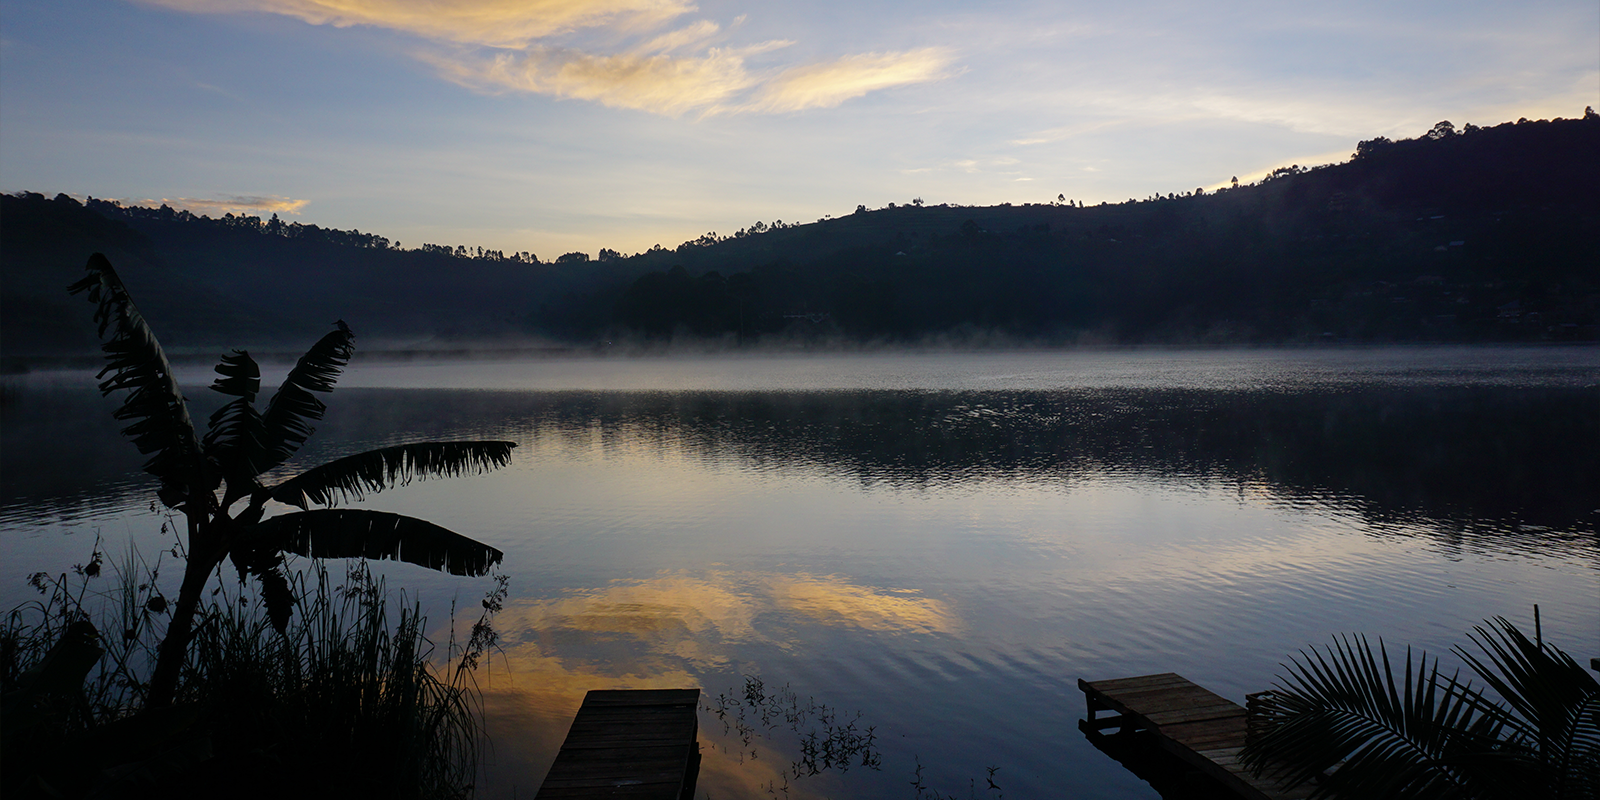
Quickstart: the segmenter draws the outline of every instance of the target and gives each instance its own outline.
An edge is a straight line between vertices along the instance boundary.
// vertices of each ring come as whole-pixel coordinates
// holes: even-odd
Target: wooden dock
[[[700,689],[674,689],[670,690],[589,690],[551,769],[536,796],[538,800],[566,800],[570,798],[626,798],[630,800],[691,800],[700,765],[697,713]]]
[[[1099,681],[1077,681],[1086,696],[1088,718],[1079,724],[1086,734],[1094,738],[1110,727],[1125,733],[1148,732],[1161,747],[1242,798],[1250,800],[1293,800],[1309,797],[1313,788],[1307,785],[1288,791],[1276,782],[1254,776],[1240,764],[1237,757],[1247,738],[1247,713],[1246,709],[1176,674],[1175,672]],[[1101,717],[1101,712],[1112,712],[1111,716]]]

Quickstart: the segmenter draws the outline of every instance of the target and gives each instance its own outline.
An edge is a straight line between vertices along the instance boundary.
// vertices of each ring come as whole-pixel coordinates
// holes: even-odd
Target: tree
[[[1455,127],[1450,121],[1446,120],[1437,123],[1426,135],[1427,138],[1434,140],[1448,138],[1457,134]]]
[[[1294,784],[1320,781],[1314,796],[1423,798],[1484,797],[1594,798],[1600,794],[1600,683],[1564,652],[1537,637],[1532,641],[1504,618],[1495,618],[1469,635],[1482,656],[1456,648],[1457,655],[1504,700],[1499,702],[1453,675],[1442,675],[1438,662],[1421,653],[1414,666],[1409,648],[1398,680],[1382,642],[1375,653],[1364,637],[1343,638],[1330,647],[1301,654],[1277,689],[1268,694],[1241,759],[1249,767],[1279,774]]]
[[[560,264],[573,263],[585,263],[590,261],[590,257],[587,253],[574,251],[558,256],[555,262]]]
[[[315,394],[328,392],[353,353],[353,332],[342,320],[301,357],[262,412],[253,403],[260,390],[260,369],[245,350],[222,356],[212,389],[232,399],[210,416],[207,434],[199,437],[165,352],[108,260],[97,252],[87,262],[88,275],[70,287],[72,294],[85,293],[94,304],[107,364],[100,374],[102,395],[126,390],[115,418],[133,423],[122,431],[150,459],[143,468],[160,480],[159,500],[185,515],[187,562],[172,616],[158,651],[146,703],[157,708],[172,703],[198,603],[212,572],[230,559],[243,579],[250,575],[259,580],[270,619],[281,634],[287,624],[294,600],[282,568],[284,552],[317,558],[392,558],[461,575],[482,575],[503,557],[501,551],[429,522],[399,515],[359,509],[313,509],[422,477],[453,476],[507,465],[514,443],[495,441],[427,442],[394,446],[337,459],[269,486],[260,477],[287,461],[308,438],[327,408]],[[302,510],[264,519],[268,499],[295,506]]]
[[[1373,139],[1359,142],[1356,151],[1352,156],[1352,160],[1360,160],[1374,157],[1381,151],[1393,146],[1393,142],[1386,137],[1379,136]]]

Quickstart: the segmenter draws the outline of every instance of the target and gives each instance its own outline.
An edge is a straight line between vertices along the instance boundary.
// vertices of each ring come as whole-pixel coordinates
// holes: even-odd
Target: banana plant
[[[159,480],[158,499],[184,515],[187,565],[153,671],[146,703],[158,707],[172,704],[191,633],[196,608],[212,572],[229,560],[244,578],[259,580],[270,620],[282,633],[295,603],[282,564],[287,552],[309,557],[395,559],[459,575],[483,575],[503,557],[499,550],[429,522],[395,514],[352,508],[321,508],[415,479],[485,472],[508,464],[514,443],[501,441],[424,442],[394,446],[341,458],[271,483],[265,477],[292,458],[327,410],[318,393],[329,393],[354,351],[354,333],[342,320],[300,358],[262,410],[255,405],[261,389],[260,368],[245,350],[223,356],[211,389],[232,398],[210,416],[207,432],[199,436],[166,354],[109,261],[98,252],[88,260],[86,276],[68,289],[92,301],[107,363],[97,377],[102,395],[125,392],[114,416],[130,424],[122,431],[149,459],[143,469]],[[269,500],[301,509],[267,517]]]

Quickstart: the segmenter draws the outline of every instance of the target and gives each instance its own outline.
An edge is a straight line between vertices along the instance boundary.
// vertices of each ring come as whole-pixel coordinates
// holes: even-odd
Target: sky
[[[1278,166],[1345,161],[1361,139],[1418,137],[1440,120],[1488,125],[1524,118],[1576,117],[1600,101],[1600,6],[1594,0],[1315,2],[1305,0],[1056,2],[632,0],[0,0],[0,192],[35,191],[187,208],[199,214],[247,213],[381,234],[412,248],[426,242],[554,256],[610,248],[627,254],[764,222],[807,222],[891,203],[1018,204],[1068,198],[1092,205],[1251,180]]]

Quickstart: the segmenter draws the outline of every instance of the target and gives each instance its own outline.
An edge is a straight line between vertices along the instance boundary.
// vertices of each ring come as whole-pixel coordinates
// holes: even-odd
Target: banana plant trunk
[[[221,526],[208,519],[210,514],[194,515],[188,515],[189,549],[184,575],[166,632],[158,648],[157,661],[151,679],[147,705],[151,707],[172,706],[193,631],[193,621],[200,601],[211,574],[226,555]]]

